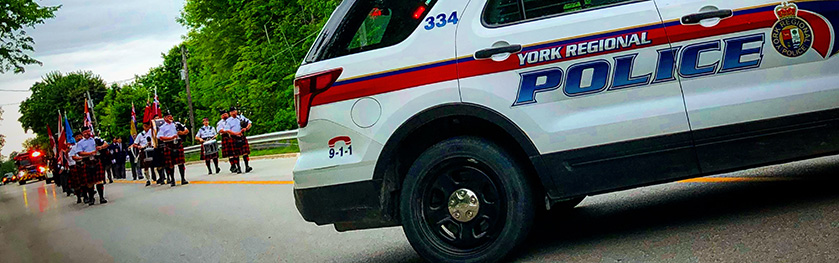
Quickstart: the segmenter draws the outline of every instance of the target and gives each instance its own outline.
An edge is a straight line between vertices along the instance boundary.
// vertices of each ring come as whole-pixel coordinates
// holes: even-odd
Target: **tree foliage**
[[[0,73],[4,73],[10,70],[16,73],[21,73],[25,71],[24,66],[35,64],[41,65],[41,63],[25,53],[34,51],[34,39],[28,35],[24,29],[28,27],[33,27],[37,24],[42,24],[47,19],[54,17],[54,12],[60,8],[60,6],[45,7],[39,5],[33,0],[5,0],[0,3]]]

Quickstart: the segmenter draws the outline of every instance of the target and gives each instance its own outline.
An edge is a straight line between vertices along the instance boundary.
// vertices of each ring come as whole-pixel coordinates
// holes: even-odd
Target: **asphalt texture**
[[[398,227],[337,233],[331,226],[318,226],[304,221],[295,208],[290,181],[294,158],[251,161],[255,172],[242,175],[231,175],[225,162],[219,175],[207,176],[203,165],[187,166],[187,178],[192,184],[177,187],[138,184],[128,180],[106,185],[104,190],[110,203],[90,206],[75,203],[75,197],[66,197],[52,184],[33,182],[23,186],[12,184],[0,187],[0,262],[422,262]],[[534,234],[510,260],[521,262],[839,262],[839,156],[823,158],[588,197],[576,209],[552,212],[546,220],[536,225]]]

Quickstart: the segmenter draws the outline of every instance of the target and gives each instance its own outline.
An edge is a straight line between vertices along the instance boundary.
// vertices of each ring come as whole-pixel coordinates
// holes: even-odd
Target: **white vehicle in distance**
[[[294,169],[296,205],[304,218],[319,225],[332,224],[340,231],[401,225],[414,250],[429,261],[486,262],[502,260],[527,237],[538,210],[574,207],[585,196],[766,165],[839,153],[839,40],[839,1],[701,0],[344,0],[331,16],[296,74],[295,93],[301,154]]]

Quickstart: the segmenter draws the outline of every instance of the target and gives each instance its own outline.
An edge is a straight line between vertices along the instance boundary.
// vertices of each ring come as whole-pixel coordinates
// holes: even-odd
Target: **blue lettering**
[[[658,50],[659,55],[658,58],[658,64],[656,68],[656,72],[655,77],[653,83],[663,82],[676,80],[675,76],[676,62],[676,57],[677,53],[680,49],[680,47],[675,47],[666,49]]]
[[[633,65],[638,54],[632,54],[613,58],[615,61],[615,69],[612,87],[611,89],[615,89],[633,87],[647,85],[651,77],[652,72],[642,76],[632,77]]]
[[[521,78],[520,86],[514,106],[526,104],[535,103],[535,99],[536,93],[554,90],[558,88],[562,84],[563,72],[560,68],[549,68],[541,70],[528,72],[520,74]]]
[[[714,74],[719,64],[719,60],[711,64],[703,66],[699,65],[701,54],[710,51],[720,51],[720,41],[714,41],[712,42],[707,42],[690,45],[684,48],[681,55],[681,62],[679,68],[679,72],[682,77],[689,78]]]
[[[763,55],[763,47],[765,43],[765,38],[763,33],[753,35],[734,38],[724,40],[726,44],[723,59],[722,67],[719,72],[727,72],[755,68],[759,67],[762,61]],[[741,61],[743,56],[750,55],[753,54],[759,54],[759,58],[749,61]],[[750,43],[755,43],[760,41],[760,46],[756,48],[743,49],[744,45]]]
[[[567,82],[564,91],[567,96],[577,96],[597,92],[605,89],[608,85],[607,81],[611,66],[608,61],[602,60],[595,60],[572,65],[568,69]],[[582,88],[582,79],[583,71],[591,68],[593,71],[591,85]]]

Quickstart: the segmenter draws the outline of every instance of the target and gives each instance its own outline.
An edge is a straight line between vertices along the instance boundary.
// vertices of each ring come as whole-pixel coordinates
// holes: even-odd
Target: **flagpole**
[[[102,131],[98,128],[98,121],[96,120],[95,111],[93,105],[94,105],[93,101],[88,90],[88,92],[86,92],[88,99],[88,107],[90,108],[90,112],[92,117],[93,125],[94,129],[98,132],[95,132],[96,135],[100,135],[101,136],[102,135],[98,133]]]

